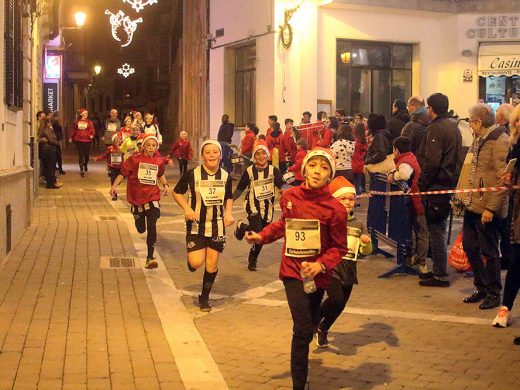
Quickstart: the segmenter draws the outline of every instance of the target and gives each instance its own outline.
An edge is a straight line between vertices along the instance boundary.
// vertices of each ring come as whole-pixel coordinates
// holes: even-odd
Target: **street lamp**
[[[79,11],[74,14],[74,17],[76,26],[72,27],[68,27],[62,26],[61,29],[64,30],[75,30],[80,29],[84,26],[87,16],[87,14],[83,12]]]
[[[94,68],[94,73],[97,77],[100,74],[102,67],[99,65],[95,65]]]

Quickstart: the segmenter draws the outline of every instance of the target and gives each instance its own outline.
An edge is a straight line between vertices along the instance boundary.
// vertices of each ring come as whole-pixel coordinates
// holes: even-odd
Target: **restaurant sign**
[[[478,65],[478,74],[485,77],[490,76],[505,76],[520,75],[520,54],[518,55],[483,55],[479,56]]]

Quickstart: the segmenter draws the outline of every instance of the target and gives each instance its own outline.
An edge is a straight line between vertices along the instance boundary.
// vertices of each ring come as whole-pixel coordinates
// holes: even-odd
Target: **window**
[[[239,126],[244,125],[249,122],[255,122],[256,106],[256,86],[255,88],[256,79],[255,75],[256,69],[256,46],[253,44],[243,47],[237,48],[235,54],[236,61],[235,66],[235,123]]]
[[[359,112],[365,115],[373,112],[385,115],[390,115],[393,100],[399,98],[406,101],[411,95],[411,84],[412,46],[410,45],[375,42],[354,41],[338,39],[337,44],[336,104],[336,108],[340,108],[351,114]]]
[[[23,49],[22,32],[23,28],[22,11],[22,2],[15,0],[5,0],[5,12],[4,19],[5,23],[4,30],[5,51],[4,55],[5,69],[4,79],[5,81],[5,103],[10,109],[18,110],[23,108]]]

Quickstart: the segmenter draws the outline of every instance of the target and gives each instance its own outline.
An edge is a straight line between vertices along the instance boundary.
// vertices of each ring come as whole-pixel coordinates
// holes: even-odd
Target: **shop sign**
[[[43,107],[53,112],[58,110],[58,83],[44,83],[43,92]]]
[[[475,27],[471,28],[466,31],[466,37],[470,39],[503,39],[520,38],[520,16],[499,15],[497,16],[479,16],[476,20]]]
[[[61,56],[59,55],[46,55],[45,60],[45,71],[44,78],[47,79],[60,79],[61,75]]]
[[[520,75],[520,54],[518,55],[483,55],[479,56],[478,71],[479,76],[505,76]]]

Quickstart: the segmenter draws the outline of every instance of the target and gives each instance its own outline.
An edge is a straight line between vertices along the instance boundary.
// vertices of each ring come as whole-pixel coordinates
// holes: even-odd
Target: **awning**
[[[492,76],[507,76],[520,75],[520,45],[502,44],[481,44],[479,48],[478,63],[478,75],[483,77]]]

